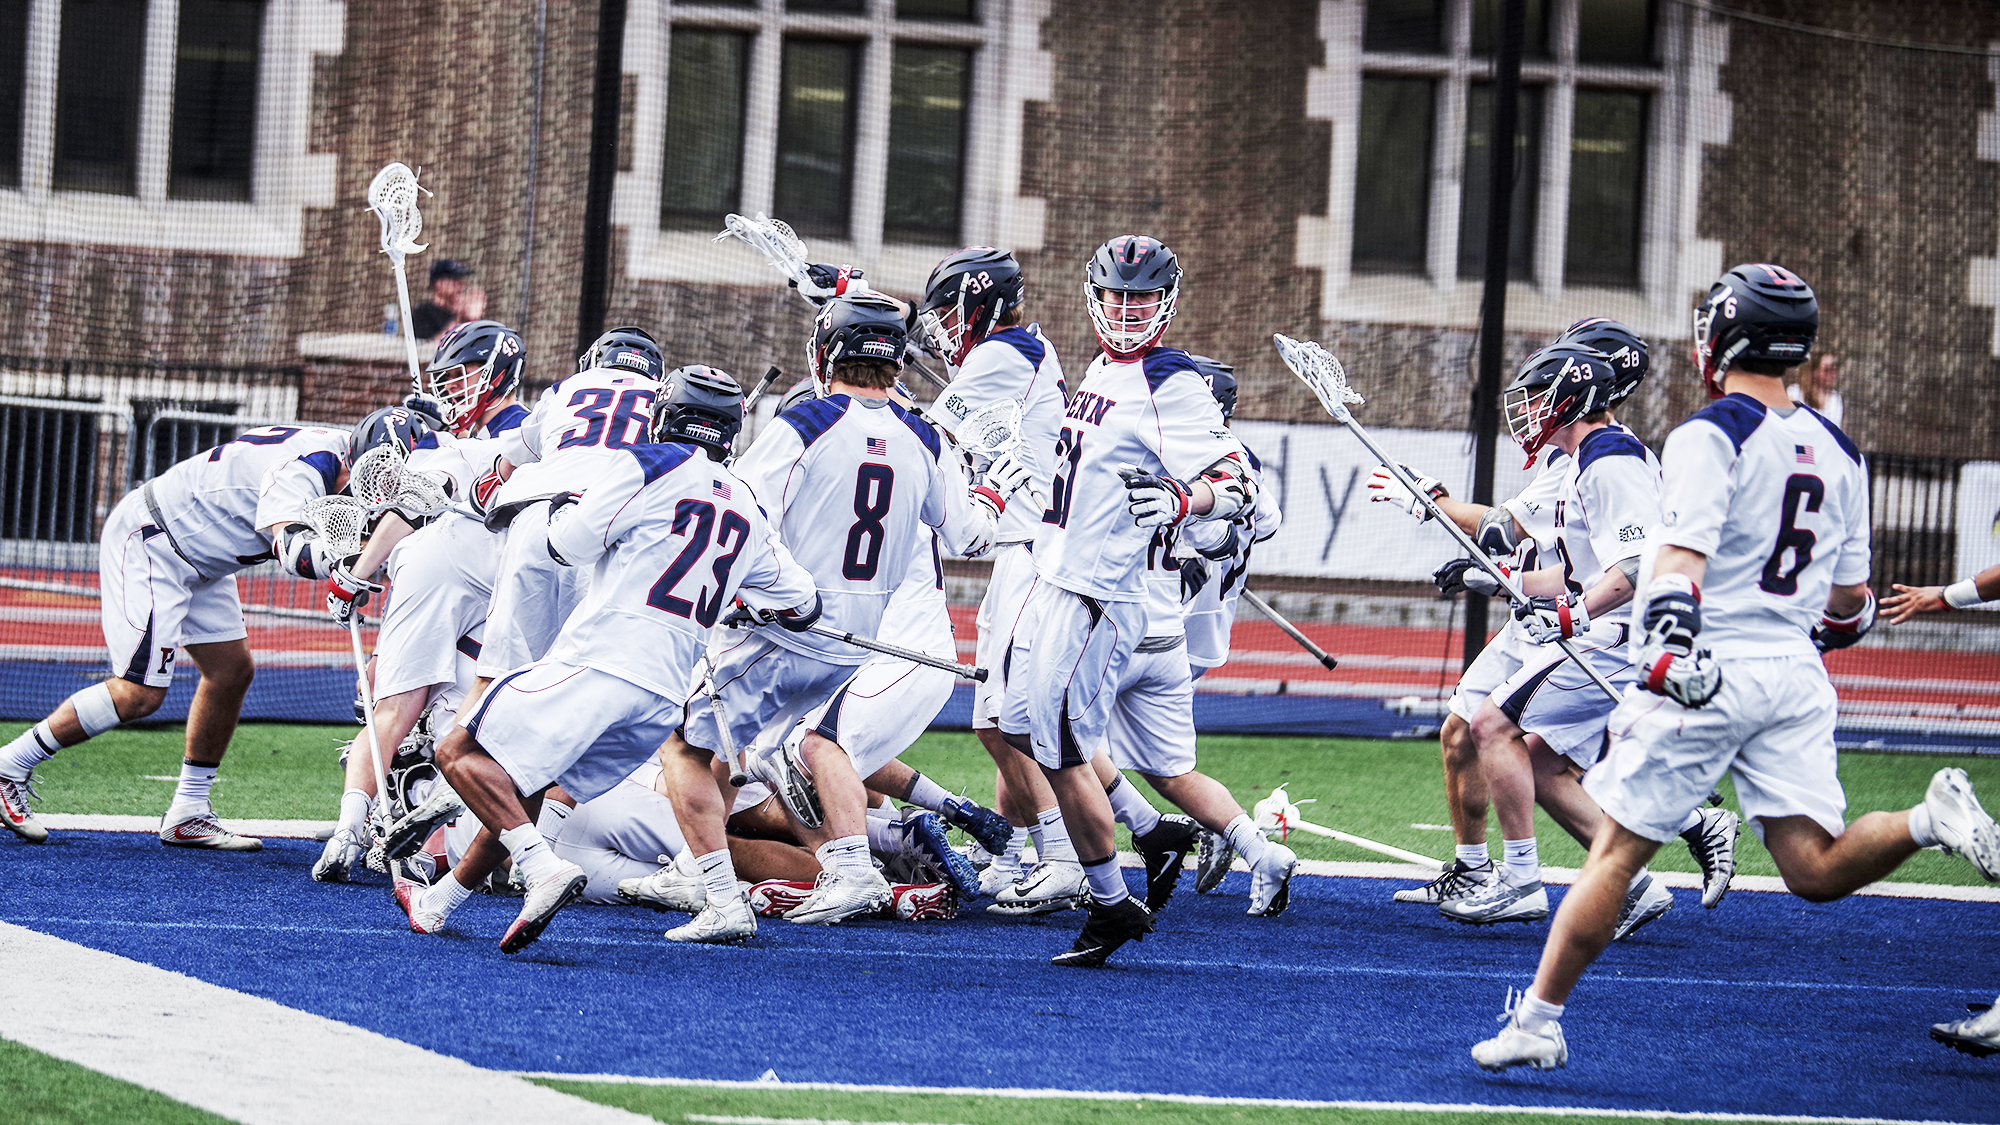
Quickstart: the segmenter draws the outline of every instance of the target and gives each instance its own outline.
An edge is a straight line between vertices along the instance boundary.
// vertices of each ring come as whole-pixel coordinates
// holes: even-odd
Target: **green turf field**
[[[1227,785],[1246,808],[1283,783],[1294,800],[1318,799],[1301,807],[1308,820],[1439,859],[1452,854],[1451,833],[1417,825],[1446,825],[1437,748],[1433,743],[1265,737],[1212,737],[1201,740],[1201,768]],[[355,728],[248,724],[239,731],[214,791],[216,808],[226,817],[330,820],[336,816],[340,783],[334,764],[338,746]],[[42,811],[56,813],[162,813],[176,772],[181,733],[177,726],[114,731],[54,759],[37,772]],[[1906,808],[1921,800],[1930,775],[1947,763],[1965,768],[1991,801],[2000,798],[2000,759],[1847,752],[1840,763],[1852,818],[1870,810]],[[990,802],[995,774],[987,756],[969,732],[938,732],[927,735],[903,758],[944,785]],[[1967,884],[1980,882],[1969,865],[1928,851],[1910,860],[1894,877],[1901,881]],[[1538,813],[1542,859],[1551,866],[1580,866],[1583,850]],[[1337,842],[1296,834],[1288,842],[1307,859],[1381,860],[1387,857]],[[1753,835],[1746,832],[1738,851],[1740,874],[1773,875],[1776,869]],[[1664,848],[1656,866],[1666,870],[1696,870],[1684,849]],[[11,738],[25,726],[0,724],[0,737]],[[1492,847],[1499,848],[1498,825],[1493,823]]]
[[[12,1125],[220,1125],[227,1120],[146,1089],[0,1038],[0,1120]]]

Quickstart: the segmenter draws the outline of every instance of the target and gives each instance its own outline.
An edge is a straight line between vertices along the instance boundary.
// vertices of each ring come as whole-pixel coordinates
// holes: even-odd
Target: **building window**
[[[848,231],[855,155],[855,120],[862,45],[856,42],[787,38],[783,45],[774,208],[803,236],[843,237]],[[807,0],[789,0],[794,10],[807,6]],[[817,4],[832,4],[837,0],[811,0]]]
[[[947,242],[957,239],[961,225],[966,136],[966,109],[970,93],[972,51],[900,43],[895,47],[891,99],[887,187],[885,199],[884,236],[894,241]]]
[[[746,33],[688,28],[677,30],[672,38],[665,148],[673,155],[664,168],[661,216],[662,227],[714,231],[740,198],[744,112],[751,37]]]
[[[335,156],[308,153],[312,57],[341,51],[345,13],[341,3],[314,0],[0,0],[0,189],[14,194],[0,210],[0,238],[102,243],[285,257],[301,253],[304,206],[332,206]],[[224,219],[215,204],[241,205]]]
[[[1428,216],[1426,201],[1429,180],[1436,82],[1419,78],[1372,77],[1362,80],[1359,147],[1355,180],[1353,259],[1358,270],[1420,274],[1424,271]]]

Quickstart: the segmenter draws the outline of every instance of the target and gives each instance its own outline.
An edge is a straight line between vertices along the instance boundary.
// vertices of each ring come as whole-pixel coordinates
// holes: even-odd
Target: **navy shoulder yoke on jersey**
[[[1585,436],[1579,444],[1577,451],[1579,473],[1587,471],[1596,460],[1607,456],[1630,456],[1645,460],[1646,449],[1636,436],[1619,427],[1607,426]]]
[[[1156,391],[1170,377],[1177,372],[1184,371],[1202,379],[1200,370],[1188,352],[1173,348],[1156,347],[1146,352],[1141,361],[1150,391]],[[1202,380],[1206,388],[1206,379]]]
[[[336,492],[336,484],[343,467],[341,460],[336,454],[325,451],[317,451],[300,456],[299,460],[313,468],[321,475],[325,488],[325,492],[330,495]]]
[[[626,450],[638,460],[644,473],[645,482],[649,484],[684,464],[695,454],[702,451],[692,444],[680,443],[657,443],[632,446]]]
[[[1046,345],[1029,329],[1017,325],[1001,329],[989,335],[985,340],[1003,343],[1013,347],[1027,360],[1031,367],[1039,368],[1046,355]]]
[[[942,444],[937,430],[928,421],[892,402],[888,406],[902,422],[918,437],[934,458],[941,456]]]
[[[496,437],[503,433],[519,428],[532,412],[517,402],[508,405],[494,415],[484,426],[489,437]]]
[[[1767,407],[1755,399],[1740,393],[1732,393],[1704,407],[1691,416],[1686,424],[1703,421],[1713,424],[1729,436],[1739,454],[1744,444],[1767,417]]]
[[[852,404],[851,399],[844,395],[837,395],[832,397],[812,399],[800,403],[781,413],[779,417],[797,431],[804,445],[810,447],[838,421]]]
[[[1818,411],[1808,406],[1802,404],[1802,408],[1812,414],[1835,439],[1847,456],[1857,464],[1862,462],[1861,454],[1852,439],[1832,421]]]

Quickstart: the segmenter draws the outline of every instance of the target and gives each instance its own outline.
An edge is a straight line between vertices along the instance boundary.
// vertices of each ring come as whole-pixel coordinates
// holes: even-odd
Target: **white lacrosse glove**
[[[1567,594],[1559,597],[1532,597],[1525,603],[1515,607],[1514,615],[1530,638],[1538,644],[1547,644],[1560,640],[1573,639],[1590,629],[1591,619],[1580,595]]]
[[[826,301],[839,296],[860,294],[870,291],[862,280],[865,275],[863,270],[857,267],[810,264],[806,268],[807,280],[803,282],[794,280],[787,283],[816,306],[824,305]]]
[[[1376,467],[1367,485],[1371,501],[1396,503],[1404,507],[1410,515],[1424,522],[1432,518],[1431,510],[1396,477],[1386,465]],[[1401,469],[1416,483],[1418,489],[1433,500],[1449,495],[1441,481],[1404,464]]]
[[[1501,593],[1501,583],[1471,558],[1458,558],[1447,562],[1434,573],[1432,580],[1442,595],[1447,597],[1463,592],[1489,597]],[[1495,564],[1502,573],[1511,575],[1511,570],[1503,564]]]
[[[1700,628],[1699,592],[1687,575],[1671,574],[1654,579],[1642,621],[1646,636],[1637,658],[1641,687],[1691,708],[1700,708],[1716,696],[1722,684],[1722,671],[1709,651],[1693,647]]]
[[[1138,527],[1172,526],[1179,523],[1189,515],[1191,504],[1191,495],[1187,485],[1170,476],[1143,471],[1131,464],[1122,464],[1116,469],[1128,489],[1128,507]]]
[[[318,532],[304,524],[291,524],[279,537],[275,552],[281,565],[286,572],[308,579],[317,579],[330,576],[341,560],[320,538]]]
[[[371,594],[382,592],[382,585],[351,573],[348,567],[356,560],[350,559],[334,565],[327,581],[326,607],[335,625],[346,628],[353,622],[359,610],[368,604]]]
[[[1231,471],[1225,465],[1241,469],[1233,460],[1226,460],[1203,472],[1199,479],[1210,486],[1212,495],[1210,511],[1195,518],[1203,521],[1230,520],[1251,515],[1256,498],[1256,490],[1248,476]]]
[[[1012,450],[999,454],[990,462],[984,473],[984,484],[1004,500],[1031,481],[1032,475],[1030,469],[1016,457]]]

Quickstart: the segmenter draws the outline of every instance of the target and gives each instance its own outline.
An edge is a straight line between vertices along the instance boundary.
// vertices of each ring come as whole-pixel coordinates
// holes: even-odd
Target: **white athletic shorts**
[[[1144,603],[1100,601],[1073,593],[1038,577],[1009,655],[1018,681],[1004,698],[1000,729],[1007,734],[1029,734],[1035,758],[1046,769],[1068,768],[1086,763],[1101,749],[1125,669],[1147,625]]]
[[[736,749],[747,752],[770,727],[772,743],[783,738],[807,712],[827,701],[858,671],[856,665],[830,663],[777,645],[762,629],[726,630],[713,630],[707,660],[713,665]],[[722,758],[728,754],[704,685],[695,684],[686,707],[684,739],[691,746],[707,749]]]
[[[1551,750],[1587,770],[1596,764],[1604,750],[1606,725],[1616,704],[1558,645],[1522,644],[1527,661],[1489,696],[1495,706],[1526,733],[1538,736]],[[1620,691],[1638,678],[1627,654],[1628,627],[1620,624],[1600,626],[1573,643],[1581,654]]]
[[[557,782],[580,803],[609,791],[657,751],[680,723],[682,704],[599,670],[551,660],[533,663],[497,679],[468,714],[458,720],[484,751],[501,764],[522,794],[535,794]]]
[[[974,687],[972,725],[975,729],[997,727],[1006,694],[1011,648],[1035,578],[1033,558],[1028,544],[1013,544],[995,548],[989,583],[976,614],[977,663],[988,670],[988,679]]]
[[[1184,643],[1163,650],[1134,652],[1126,666],[1106,730],[1105,745],[1115,766],[1153,777],[1177,777],[1196,768],[1196,734],[1192,718],[1193,681]]]
[[[447,513],[404,539],[391,552],[386,566],[391,587],[375,649],[375,681],[377,697],[385,697],[427,686],[455,682],[461,654],[477,659],[483,650],[483,636],[473,637],[486,618],[504,540],[472,518]]]
[[[628,776],[607,792],[574,808],[552,845],[557,854],[583,867],[589,879],[582,901],[595,904],[622,903],[616,892],[618,881],[650,876],[685,850],[686,844],[676,821],[671,801],[648,785]],[[640,776],[658,772],[641,770]]]
[[[589,570],[556,563],[547,548],[548,503],[534,503],[519,512],[508,528],[494,582],[485,644],[478,663],[480,677],[495,678],[543,657],[552,648],[567,618],[588,592]]]
[[[1451,712],[1470,724],[1479,706],[1484,702],[1524,665],[1527,651],[1539,647],[1519,635],[1510,621],[1485,647],[1471,665],[1464,669],[1448,705]]]
[[[1836,837],[1844,831],[1845,794],[1838,778],[1834,734],[1837,698],[1821,661],[1813,655],[1725,659],[1722,686],[1716,698],[1694,710],[1633,686],[1610,718],[1611,746],[1603,761],[1585,776],[1584,786],[1606,814],[1635,833],[1663,843],[1673,839],[1689,811],[1698,808],[1727,772],[1731,772],[1742,813],[1763,838],[1762,819],[1806,815]]]
[[[106,519],[100,545],[100,614],[113,674],[131,682],[158,688],[170,686],[177,650],[183,646],[240,640],[248,637],[234,574],[205,580],[177,554],[165,532],[152,523],[139,489],[123,497]]]
[[[957,678],[954,673],[879,654],[863,665],[825,704],[808,714],[804,721],[812,730],[838,744],[851,760],[858,775],[864,780],[906,750],[927,730],[948,701]],[[926,644],[922,651],[955,660],[955,651],[948,633],[942,645]]]

